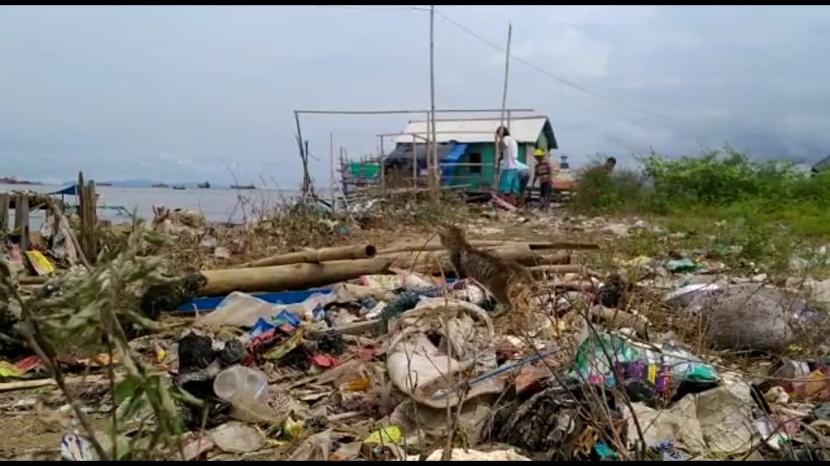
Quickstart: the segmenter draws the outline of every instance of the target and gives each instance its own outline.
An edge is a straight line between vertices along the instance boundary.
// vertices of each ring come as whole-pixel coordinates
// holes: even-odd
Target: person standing
[[[532,188],[538,180],[539,183],[540,193],[540,208],[546,211],[549,210],[552,191],[552,168],[546,156],[544,151],[540,149],[536,149],[534,156],[536,159],[533,178],[531,185]]]
[[[518,143],[510,134],[509,130],[502,126],[497,129],[496,134],[501,149],[502,155],[500,165],[499,192],[505,195],[511,203],[515,204],[513,197],[519,194],[520,189],[520,185],[518,169]]]

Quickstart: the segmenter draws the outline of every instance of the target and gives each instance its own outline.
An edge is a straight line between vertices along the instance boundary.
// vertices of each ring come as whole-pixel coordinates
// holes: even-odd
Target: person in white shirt
[[[518,144],[515,139],[511,136],[508,129],[502,126],[498,128],[496,134],[498,139],[502,154],[500,165],[499,192],[505,194],[509,198],[519,194],[520,190],[520,183],[518,169]]]

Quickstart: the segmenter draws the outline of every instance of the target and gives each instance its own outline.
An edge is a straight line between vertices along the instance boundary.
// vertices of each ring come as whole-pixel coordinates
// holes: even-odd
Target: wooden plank
[[[9,226],[9,213],[10,195],[7,193],[0,193],[0,233],[4,233],[8,232]]]
[[[86,257],[94,262],[97,255],[97,243],[96,230],[97,222],[95,185],[92,180],[82,189],[83,197],[82,195],[83,203],[82,234]]]
[[[20,235],[19,246],[22,252],[28,250],[29,246],[29,235],[30,231],[29,220],[29,207],[28,196],[25,194],[20,194],[16,196],[15,207],[15,231]]]

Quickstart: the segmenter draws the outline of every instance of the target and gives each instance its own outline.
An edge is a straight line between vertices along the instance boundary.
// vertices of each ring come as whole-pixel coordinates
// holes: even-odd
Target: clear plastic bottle
[[[268,382],[265,374],[258,370],[239,365],[234,365],[224,370],[217,375],[213,383],[214,392],[222,399],[229,402],[235,406],[248,406],[266,402],[268,390]]]

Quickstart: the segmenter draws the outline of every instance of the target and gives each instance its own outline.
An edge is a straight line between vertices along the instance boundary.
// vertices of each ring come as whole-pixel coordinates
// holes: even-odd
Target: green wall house
[[[500,123],[500,119],[437,119],[436,124],[436,135],[439,145],[439,157],[442,165],[441,176],[443,185],[459,186],[467,185],[466,191],[489,191],[495,172],[495,133]],[[539,148],[546,152],[558,148],[552,127],[548,118],[544,116],[529,116],[527,117],[514,117],[504,122],[510,133],[517,140],[519,147],[519,160],[533,168],[534,162],[532,155],[535,149]],[[427,123],[423,121],[410,121],[402,133],[395,140],[396,145],[393,152],[384,156],[384,169],[388,171],[398,169],[405,173],[411,173],[413,154],[413,134],[416,135],[415,141],[418,168],[426,168],[425,146],[424,139],[427,135]]]

